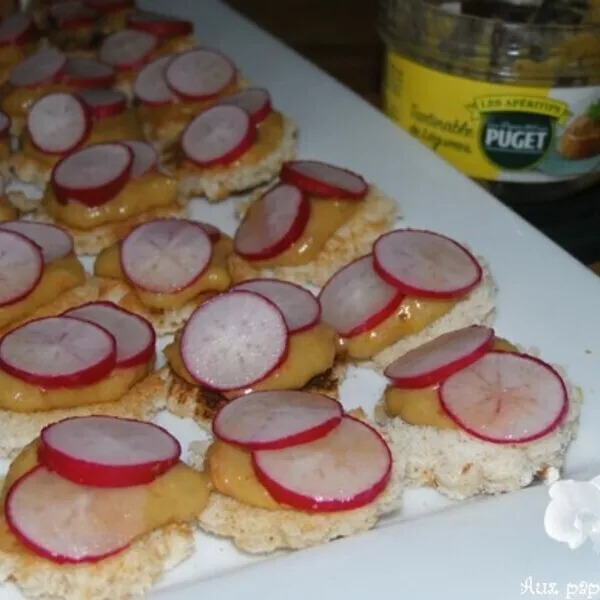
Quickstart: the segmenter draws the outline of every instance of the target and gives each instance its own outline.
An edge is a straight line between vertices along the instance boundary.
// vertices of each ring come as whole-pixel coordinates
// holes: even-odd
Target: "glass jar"
[[[384,110],[392,119],[459,169],[484,185],[495,195],[510,203],[561,199],[600,181],[600,0],[570,0],[569,5],[546,0],[537,6],[481,0],[439,3],[423,0],[380,0],[378,28],[387,48],[384,82]]]

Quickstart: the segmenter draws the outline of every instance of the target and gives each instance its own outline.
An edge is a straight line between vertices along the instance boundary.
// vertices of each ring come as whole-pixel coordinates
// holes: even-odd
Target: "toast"
[[[516,490],[528,485],[535,479],[551,482],[558,478],[567,447],[577,432],[581,403],[581,391],[566,382],[569,396],[569,410],[562,424],[551,433],[537,440],[521,444],[497,444],[479,440],[461,430],[439,429],[429,426],[410,425],[398,417],[391,418],[386,415],[383,405],[379,403],[376,409],[376,420],[381,424],[388,435],[393,456],[406,456],[406,484],[431,486],[454,499],[464,499],[477,494],[497,494]]]
[[[219,536],[231,538],[236,547],[248,553],[257,554],[273,552],[279,549],[298,549],[325,543],[340,537],[345,537],[369,530],[374,527],[380,517],[393,512],[401,507],[403,487],[402,481],[405,465],[402,456],[395,456],[390,479],[385,491],[369,505],[351,510],[328,513],[311,513],[295,510],[272,510],[250,506],[217,492],[212,492],[207,506],[201,514],[198,521],[199,526],[202,530]],[[202,442],[193,442],[190,446],[190,465],[202,470],[207,444]]]
[[[229,268],[233,281],[238,282],[259,277],[273,277],[301,284],[324,285],[331,276],[342,267],[355,259],[370,253],[374,242],[379,236],[393,227],[398,217],[398,207],[395,201],[385,196],[376,188],[371,187],[363,205],[348,222],[344,225],[329,239],[316,259],[306,265],[263,269],[257,268],[250,262],[235,254],[229,258]],[[241,207],[241,217],[249,205]]]

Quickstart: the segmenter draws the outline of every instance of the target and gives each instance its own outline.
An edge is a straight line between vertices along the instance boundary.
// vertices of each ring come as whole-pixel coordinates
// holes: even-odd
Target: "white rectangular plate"
[[[569,452],[565,476],[586,479],[600,473],[600,405],[596,396],[600,359],[600,282],[596,276],[446,163],[404,133],[366,103],[217,0],[157,0],[140,2],[140,6],[193,20],[200,43],[218,47],[232,57],[251,83],[269,88],[277,108],[297,120],[300,132],[299,157],[321,159],[357,170],[398,201],[404,216],[403,225],[438,230],[469,244],[489,261],[499,286],[497,333],[528,347],[539,348],[544,359],[565,366],[572,381],[582,387],[585,399],[579,436]],[[546,487],[534,486],[520,492],[494,498],[480,498],[460,504],[451,503],[430,490],[412,490],[407,493],[403,513],[382,521],[374,532],[304,551],[256,559],[237,552],[229,542],[198,533],[196,555],[167,576],[149,596],[158,599],[195,600],[200,597],[227,600],[248,597],[264,600],[299,599],[428,598],[505,600],[536,595],[551,595],[557,598],[584,598],[596,588],[575,588],[580,582],[600,584],[600,557],[587,545],[575,552],[545,536],[542,515],[549,499]],[[341,390],[344,405],[371,408],[385,385],[381,378],[364,370],[353,370]],[[235,225],[232,200],[214,207],[195,199],[192,216],[215,223],[231,234]],[[202,435],[196,426],[165,414],[159,418],[185,443]],[[21,598],[14,588],[6,587],[0,591],[0,600]]]

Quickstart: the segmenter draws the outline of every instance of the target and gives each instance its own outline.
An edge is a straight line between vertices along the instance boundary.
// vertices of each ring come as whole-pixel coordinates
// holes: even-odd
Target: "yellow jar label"
[[[522,182],[547,182],[574,178],[600,169],[600,86],[560,88],[530,87],[479,81],[441,72],[392,53],[388,52],[384,88],[384,109],[392,119],[467,175],[484,180]]]

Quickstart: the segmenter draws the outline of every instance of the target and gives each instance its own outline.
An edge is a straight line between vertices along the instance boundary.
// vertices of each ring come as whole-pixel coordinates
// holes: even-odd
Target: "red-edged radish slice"
[[[26,382],[47,388],[78,387],[94,383],[102,379],[116,366],[116,344],[113,336],[106,330],[92,323],[66,317],[50,317],[28,322],[6,334],[0,341],[0,367],[8,373]]]
[[[393,386],[407,388],[420,388],[438,383],[455,372],[468,366],[485,354],[492,346],[494,339],[494,330],[477,324],[444,334],[408,352],[393,362],[385,369],[384,374],[393,381]]]
[[[406,229],[393,231],[379,237],[373,246],[374,266],[380,276],[406,294],[419,297],[450,298],[463,295],[472,290],[482,279],[482,268],[470,252],[453,240],[440,234],[428,231]]]
[[[155,293],[175,293],[191,285],[200,278],[210,263],[212,255],[212,243],[205,230],[191,221],[172,219],[159,219],[138,225],[122,242],[120,255],[122,268],[125,276],[136,287]]]
[[[29,42],[36,32],[36,28],[34,22],[28,14],[22,12],[18,12],[3,18],[0,22],[0,46],[18,45]]]
[[[130,28],[149,32],[161,38],[169,38],[190,35],[193,31],[193,27],[192,22],[149,11],[137,10],[128,16],[127,23]]]
[[[178,463],[182,451],[178,440],[161,427],[150,423],[108,416],[88,416],[71,418],[46,426],[40,435],[39,459],[44,466],[72,482],[88,486],[109,487],[125,487],[149,483]]]
[[[190,122],[183,133],[181,139],[181,147],[186,157],[191,161],[202,168],[206,168],[217,165],[225,165],[231,163],[247,151],[253,143],[256,137],[256,129],[245,111],[235,106],[215,106],[201,113]]]
[[[176,95],[188,100],[203,100],[213,98],[222,92],[235,80],[236,72],[234,65],[227,57],[216,51],[205,48],[198,48],[180,54],[174,57],[168,65],[165,72],[165,77],[168,85]]]
[[[75,93],[82,100],[89,110],[93,119],[97,120],[121,114],[126,110],[127,104],[127,97],[122,91],[114,89],[85,89]]]
[[[56,196],[61,202],[65,202],[69,199],[74,199],[88,206],[95,206],[100,205],[114,198],[129,180],[133,161],[133,153],[126,145],[118,143],[104,143],[90,146],[67,156],[57,163],[52,173],[52,182]]]
[[[345,337],[352,337],[374,328],[394,312],[402,302],[404,295],[393,286],[389,285],[378,276],[373,267],[372,255],[368,255],[352,262],[335,273],[328,281],[322,289],[319,296],[322,311],[321,316],[323,321],[331,326],[341,335]]]
[[[153,106],[159,106],[176,101],[176,97],[166,83],[164,72],[168,63],[172,60],[172,55],[165,55],[150,62],[139,71],[134,82],[133,89],[136,98],[146,105]]]
[[[318,301],[312,293],[298,285],[289,282],[273,279],[255,279],[243,282],[230,289],[234,290],[241,289],[250,291],[261,295],[273,302],[283,314],[287,326],[290,333],[296,333],[310,328],[320,320],[320,306]]]
[[[504,351],[490,351],[477,361],[447,378],[439,387],[439,395],[442,406],[457,425],[475,437],[494,443],[519,443],[531,441],[547,435],[560,425],[568,409],[568,395],[564,381],[552,366],[532,356]]]
[[[360,200],[367,194],[368,184],[361,176],[351,171],[329,164],[312,160],[295,160],[284,163],[280,175],[281,180],[297,186],[308,194],[325,197],[331,197]]]
[[[83,0],[87,5],[105,14],[108,14],[128,9],[134,6],[134,0]]]
[[[39,465],[12,484],[6,497],[4,509],[8,527],[22,544],[36,554],[57,563],[71,563],[94,562],[122,551],[137,537],[144,533],[144,511],[147,501],[147,495],[143,486],[110,489],[78,485]]]
[[[83,88],[103,88],[113,86],[115,79],[115,70],[109,65],[92,58],[82,57],[70,57],[67,61],[65,70],[62,76],[62,81],[66,84],[74,87]]]
[[[297,187],[286,184],[281,184],[267,191],[248,211],[236,232],[234,240],[234,250],[240,255],[249,260],[259,260],[273,257],[283,252],[299,239],[306,227],[310,214],[310,200]]]
[[[74,250],[72,237],[64,230],[54,225],[29,221],[9,221],[0,223],[0,230],[16,232],[27,238],[35,244],[41,250],[44,262],[49,263],[63,258],[72,254]]]
[[[158,38],[152,34],[142,31],[126,29],[114,33],[105,38],[99,51],[99,58],[116,69],[119,70],[128,70],[138,68],[146,62],[158,45]]]
[[[80,0],[66,0],[52,4],[49,9],[50,15],[59,29],[70,30],[92,26],[99,15],[98,11],[86,5]]]
[[[41,152],[47,154],[65,154],[72,151],[83,143],[89,135],[91,127],[91,122],[86,107],[81,100],[72,94],[62,93],[51,93],[37,100],[32,106],[27,116],[27,128],[32,144]]]
[[[27,296],[37,285],[43,273],[43,257],[40,248],[26,237],[16,232],[5,230],[0,230],[0,306],[12,304]]]
[[[131,367],[146,363],[154,357],[156,337],[153,327],[146,319],[125,310],[111,302],[98,301],[86,304],[66,312],[63,316],[75,318],[94,323],[107,331],[114,337],[116,344],[116,366],[122,368]]]
[[[354,509],[370,503],[386,488],[391,473],[392,459],[388,446],[380,435],[373,428],[354,418],[345,416],[331,432],[315,441],[278,450],[258,450],[251,453],[256,476],[276,501],[298,509],[313,512],[328,512]]]
[[[131,177],[134,178],[141,177],[155,168],[158,163],[158,155],[155,149],[148,143],[137,140],[122,140],[121,142],[129,147],[133,154],[133,163],[131,171]]]
[[[277,307],[264,297],[248,291],[233,291],[215,297],[201,305],[189,319],[183,331],[180,347],[183,361],[191,376],[202,385],[215,390],[232,390],[250,386],[270,374],[286,358],[288,346],[288,333],[283,316]]]
[[[241,396],[223,406],[214,419],[212,425],[215,436],[227,442],[239,445],[251,450],[268,449],[278,449],[311,442],[325,435],[340,424],[343,414],[343,408],[339,402],[324,395],[301,391],[276,391],[256,392]]]
[[[4,111],[0,110],[0,137],[5,137],[9,134],[11,125],[11,118]]]
[[[8,76],[8,82],[15,87],[34,87],[52,82],[58,78],[64,71],[66,64],[66,56],[58,50],[50,47],[42,47],[34,54],[17,64],[10,72]]]
[[[263,121],[272,111],[271,97],[268,91],[262,88],[247,88],[227,96],[220,100],[219,104],[230,105],[234,105],[246,111],[249,115],[252,122],[257,125]]]
[[[203,222],[194,221],[195,224],[203,228],[211,240],[213,244],[217,243],[221,238],[223,234],[220,229],[209,223]]]

